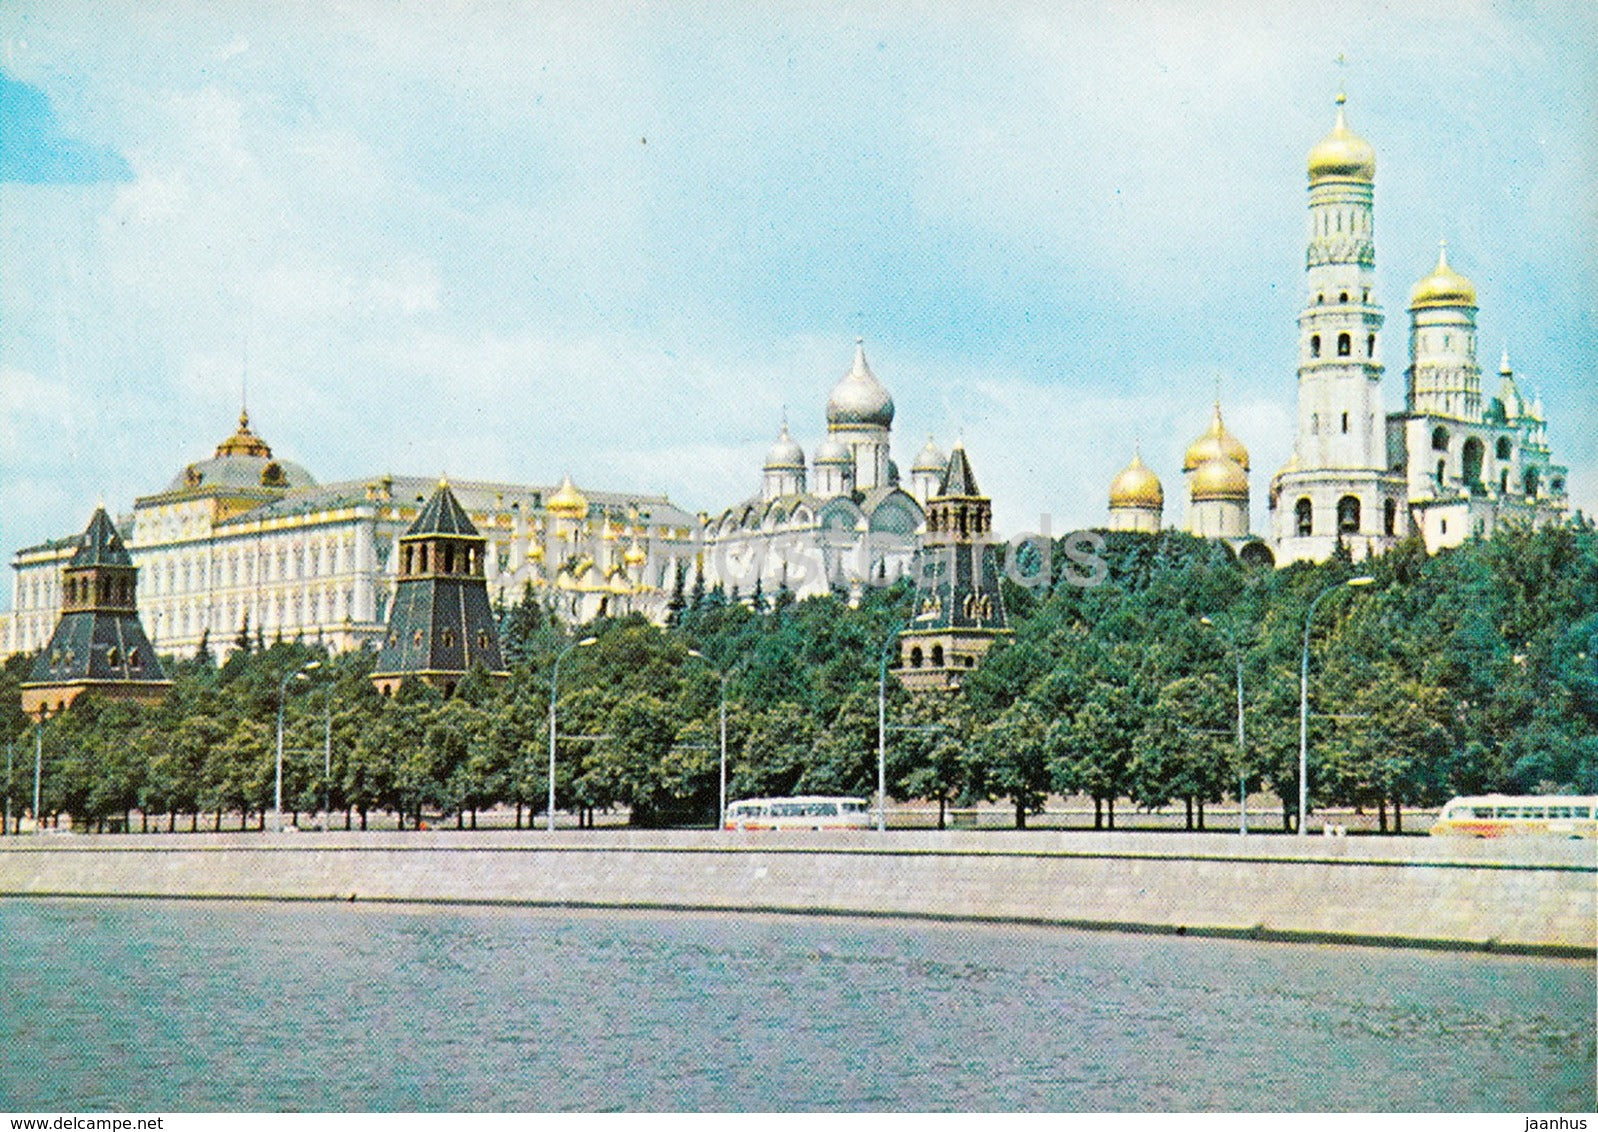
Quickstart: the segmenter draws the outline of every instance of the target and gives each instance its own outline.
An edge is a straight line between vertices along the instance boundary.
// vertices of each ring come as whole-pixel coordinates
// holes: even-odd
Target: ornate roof
[[[1135,452],[1131,463],[1114,478],[1110,486],[1109,499],[1111,508],[1125,507],[1155,509],[1163,509],[1163,488],[1157,475],[1141,461],[1140,453]]]
[[[1417,283],[1411,295],[1410,309],[1441,307],[1476,307],[1477,293],[1473,283],[1450,266],[1446,258],[1446,240],[1440,242],[1438,261],[1432,272]]]
[[[432,535],[448,535],[466,537],[481,537],[477,529],[454,495],[446,481],[441,480],[437,489],[407,531],[405,537]]]
[[[96,510],[80,540],[79,548],[68,563],[69,567],[114,566],[133,566],[132,560],[104,507],[100,506]]]
[[[1345,178],[1369,182],[1374,180],[1376,163],[1374,150],[1371,145],[1348,128],[1343,107],[1347,97],[1340,92],[1336,99],[1337,108],[1335,121],[1332,131],[1311,149],[1308,159],[1308,174],[1312,184],[1324,178]]]
[[[957,443],[950,455],[938,493],[938,497],[979,497],[981,493],[974,478],[974,474],[962,443]]]
[[[863,425],[891,427],[895,411],[891,396],[873,374],[866,360],[863,348],[863,339],[858,339],[853,366],[833,390],[827,405],[827,419],[830,427],[835,428]]]

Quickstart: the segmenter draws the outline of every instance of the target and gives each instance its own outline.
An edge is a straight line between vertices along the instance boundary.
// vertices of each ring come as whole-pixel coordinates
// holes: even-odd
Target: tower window
[[[1311,357],[1318,358],[1321,354],[1321,340],[1318,334],[1311,337],[1310,341]]]
[[[1432,448],[1437,451],[1447,451],[1449,437],[1446,428],[1439,427],[1434,430],[1432,437]]]
[[[1321,305],[1325,303],[1324,293],[1318,293],[1316,299],[1316,304]]]
[[[1529,497],[1534,497],[1538,494],[1539,478],[1538,473],[1536,468],[1528,468],[1525,473],[1524,480],[1524,493]]]
[[[1396,534],[1396,504],[1394,500],[1388,498],[1384,503],[1384,534],[1390,537]]]
[[[1346,357],[1351,355],[1351,336],[1345,332],[1339,334],[1337,345],[1337,353],[1339,357]]]
[[[1376,340],[1374,334],[1367,336],[1367,356],[1373,358],[1375,349]]]
[[[1341,414],[1341,432],[1346,435],[1348,433],[1349,429],[1348,413],[1346,411]]]
[[[1446,462],[1443,460],[1438,460],[1436,467],[1435,477],[1437,483],[1440,487],[1445,482],[1446,476]]]
[[[1349,299],[1347,291],[1340,293],[1339,300],[1340,303],[1347,303]]]
[[[1312,504],[1310,499],[1302,498],[1295,504],[1295,512],[1296,532],[1298,536],[1303,537],[1311,535],[1313,530],[1312,515]]]
[[[1357,497],[1351,496],[1344,496],[1339,501],[1337,507],[1337,514],[1338,530],[1340,534],[1354,534],[1359,532],[1361,524],[1361,505]]]

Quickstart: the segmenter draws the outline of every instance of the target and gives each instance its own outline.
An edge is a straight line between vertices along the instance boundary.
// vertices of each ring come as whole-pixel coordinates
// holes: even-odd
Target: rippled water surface
[[[1036,1109],[1093,1110],[1297,1109],[1590,1110],[1595,1106],[1594,965],[1567,961],[901,922],[327,905],[15,900],[0,902],[0,1110]]]

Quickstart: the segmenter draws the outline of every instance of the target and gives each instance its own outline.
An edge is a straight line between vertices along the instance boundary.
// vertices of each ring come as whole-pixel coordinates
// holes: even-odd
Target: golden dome
[[[1156,474],[1141,461],[1140,454],[1135,453],[1132,462],[1113,479],[1110,488],[1110,508],[1129,508],[1163,509],[1163,488]]]
[[[1446,241],[1441,241],[1437,265],[1430,274],[1418,282],[1411,294],[1410,309],[1428,307],[1476,307],[1477,292],[1472,282],[1466,277],[1453,270],[1446,260]]]
[[[642,567],[647,561],[648,557],[647,552],[640,548],[635,539],[624,554],[623,561],[630,568]]]
[[[550,514],[563,518],[584,518],[588,510],[588,501],[576,488],[568,473],[558,490],[547,502],[546,509]]]
[[[1225,500],[1247,500],[1249,493],[1247,472],[1234,460],[1221,455],[1204,462],[1194,473],[1191,483],[1191,498],[1195,501],[1220,499]]]
[[[228,456],[245,456],[271,458],[272,453],[270,447],[260,438],[250,431],[247,411],[241,411],[238,429],[232,436],[222,442],[215,451],[215,457],[219,459]]]
[[[1183,472],[1191,472],[1203,464],[1218,457],[1224,457],[1238,464],[1246,471],[1250,467],[1248,450],[1224,426],[1219,403],[1216,402],[1210,428],[1190,446],[1184,457]]]
[[[1308,159],[1308,174],[1312,184],[1324,178],[1343,178],[1373,182],[1375,173],[1375,153],[1371,145],[1347,128],[1343,107],[1347,97],[1340,93],[1337,98],[1337,112],[1333,130],[1311,149]]]

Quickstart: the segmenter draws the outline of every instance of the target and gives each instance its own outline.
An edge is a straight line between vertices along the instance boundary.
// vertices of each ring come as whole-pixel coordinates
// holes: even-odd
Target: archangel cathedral
[[[1292,456],[1270,481],[1264,546],[1249,534],[1249,453],[1225,428],[1218,403],[1209,429],[1188,449],[1183,468],[1189,498],[1183,527],[1194,535],[1227,539],[1246,558],[1268,554],[1277,564],[1329,558],[1342,545],[1358,560],[1384,551],[1416,533],[1431,552],[1491,533],[1499,523],[1547,524],[1567,514],[1566,468],[1553,463],[1540,399],[1527,397],[1503,353],[1496,395],[1483,393],[1476,327],[1477,289],[1448,262],[1446,245],[1409,295],[1408,355],[1401,411],[1387,412],[1383,394],[1382,310],[1376,288],[1373,202],[1376,162],[1373,146],[1349,129],[1340,93],[1333,128],[1308,154],[1308,230],[1303,307],[1298,319],[1297,429]],[[1112,530],[1160,530],[1165,494],[1157,474],[1138,455],[1111,483],[1109,525]]]

